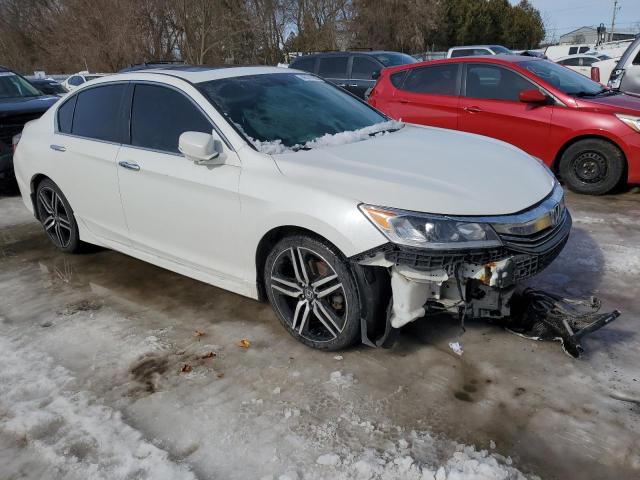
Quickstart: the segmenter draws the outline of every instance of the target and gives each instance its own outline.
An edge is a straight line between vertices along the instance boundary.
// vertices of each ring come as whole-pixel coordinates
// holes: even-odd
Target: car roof
[[[184,66],[181,68],[155,68],[119,73],[108,76],[105,80],[112,81],[130,79],[138,75],[156,74],[180,78],[192,83],[198,83],[225,78],[238,77],[252,75],[286,73],[293,73],[309,75],[309,73],[293,69],[275,67],[253,66],[225,66],[221,67],[201,66]]]
[[[381,54],[403,54],[402,52],[382,50],[346,50],[344,51],[332,51],[322,52],[306,53],[293,59],[292,62],[298,59],[303,58],[307,58],[321,56],[333,56],[352,55],[356,54],[365,55],[371,56]]]
[[[493,44],[483,44],[481,45],[470,45],[451,47],[450,50],[466,49],[479,48],[493,48],[497,47],[504,48],[508,48],[501,45]]]
[[[560,60],[570,59],[571,58],[584,58],[582,57],[598,58],[598,54],[592,53],[580,53],[582,54],[577,54],[562,56],[555,59],[556,62]]]
[[[545,61],[546,59],[534,56],[513,55],[502,54],[500,55],[482,55],[463,57],[458,57],[424,61],[415,63],[389,67],[384,69],[384,72],[389,74],[400,71],[409,69],[418,68],[422,66],[452,63],[472,62],[477,63],[489,63],[505,65],[512,64],[516,64],[522,62]]]

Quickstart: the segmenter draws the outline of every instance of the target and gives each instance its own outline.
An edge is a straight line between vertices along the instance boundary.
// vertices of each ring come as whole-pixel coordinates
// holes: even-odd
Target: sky
[[[613,0],[529,0],[541,12],[547,31],[547,40],[557,40],[559,36],[582,26],[598,25],[603,22],[609,31],[610,30],[613,8]],[[616,16],[616,25],[623,29],[633,29],[640,30],[640,0],[618,0],[618,10]],[[517,4],[519,0],[510,0],[512,4]]]

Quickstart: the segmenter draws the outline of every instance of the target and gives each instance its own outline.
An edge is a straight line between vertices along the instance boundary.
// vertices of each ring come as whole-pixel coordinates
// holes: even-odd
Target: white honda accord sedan
[[[269,300],[282,324],[293,336],[311,347],[334,350],[346,347],[359,339],[368,344],[387,345],[399,327],[432,312],[451,311],[466,319],[509,315],[509,301],[517,283],[544,269],[561,251],[571,230],[571,218],[564,206],[562,190],[546,166],[522,151],[499,141],[464,133],[395,122],[353,96],[309,73],[266,67],[185,67],[168,70],[149,70],[108,76],[76,89],[24,129],[15,154],[15,170],[24,203],[34,213],[54,246],[65,252],[77,252],[83,242],[100,245],[245,296]]]

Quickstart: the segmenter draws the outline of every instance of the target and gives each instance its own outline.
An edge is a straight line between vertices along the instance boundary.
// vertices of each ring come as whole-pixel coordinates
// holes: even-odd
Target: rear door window
[[[378,63],[366,57],[358,56],[354,56],[353,60],[351,78],[354,79],[373,80],[373,74],[381,69]]]
[[[315,69],[316,57],[303,57],[295,60],[291,63],[291,68],[306,71],[314,74]]]
[[[72,134],[95,139],[121,143],[120,133],[122,123],[120,115],[122,99],[126,88],[126,84],[115,84],[96,87],[84,90],[78,94],[72,125]]]
[[[562,60],[558,63],[565,66],[580,66],[580,58],[576,57],[574,58],[570,58]]]
[[[213,129],[212,124],[193,102],[183,94],[173,89],[157,85],[139,84],[135,86],[131,113],[131,145],[138,147],[179,154],[178,144],[180,135],[188,131],[211,133]]]
[[[467,64],[466,83],[466,97],[495,100],[512,101],[519,102],[519,93],[524,90],[531,89],[538,89],[535,85],[516,73],[508,69],[494,65],[478,64]]]
[[[457,63],[446,64],[429,66],[411,69],[408,73],[406,78],[401,89],[417,93],[454,96],[457,95],[457,76],[459,67]]]
[[[321,58],[318,73],[321,77],[330,78],[343,79],[347,77],[347,70],[348,56],[330,56]]]

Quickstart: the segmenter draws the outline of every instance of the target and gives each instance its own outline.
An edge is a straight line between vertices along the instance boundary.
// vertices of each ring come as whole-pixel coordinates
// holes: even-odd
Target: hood
[[[621,93],[617,94],[590,98],[583,98],[577,99],[580,107],[585,108],[594,108],[602,110],[604,107],[607,111],[618,112],[625,111],[636,115],[640,115],[640,97],[639,97]]]
[[[534,158],[509,144],[482,136],[430,127],[407,125],[401,130],[358,142],[342,145],[288,153],[273,156],[283,174],[311,188],[322,189],[368,204],[430,213],[456,215],[499,215],[519,212],[539,202],[551,192],[555,181],[551,173]]]
[[[59,99],[59,97],[50,95],[41,95],[43,96],[10,98],[4,98],[0,99],[0,118],[8,116],[17,115],[36,113],[43,113]]]

